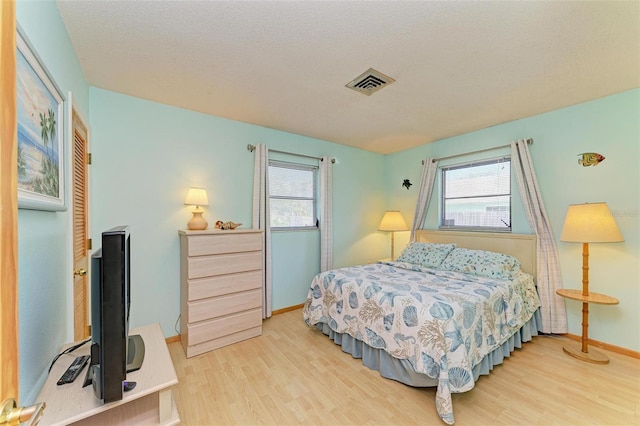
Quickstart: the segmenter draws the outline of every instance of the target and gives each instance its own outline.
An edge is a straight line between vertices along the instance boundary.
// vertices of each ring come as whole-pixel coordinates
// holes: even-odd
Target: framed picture
[[[16,63],[17,71],[17,156],[18,178],[18,208],[58,211],[66,210],[64,177],[65,161],[63,145],[64,113],[64,97],[39,58],[25,38],[19,28],[16,37],[17,53]]]

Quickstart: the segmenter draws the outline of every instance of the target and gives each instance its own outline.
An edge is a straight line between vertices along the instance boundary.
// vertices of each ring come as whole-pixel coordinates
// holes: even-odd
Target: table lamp
[[[579,349],[570,344],[563,347],[564,351],[570,355],[585,361],[604,364],[609,362],[605,355],[597,351],[589,351],[588,344],[588,303],[607,304],[611,305],[618,304],[618,300],[612,297],[597,293],[589,292],[588,264],[589,252],[589,243],[603,243],[624,241],[616,222],[606,203],[601,202],[597,203],[590,203],[569,205],[560,239],[566,242],[579,242],[583,243],[582,291],[577,290],[561,289],[555,291],[561,296],[583,302],[582,317],[582,330],[581,345]]]
[[[193,230],[203,230],[207,229],[208,223],[202,216],[203,212],[200,208],[200,206],[208,206],[208,199],[206,191],[204,188],[195,187],[191,187],[188,191],[184,204],[187,205],[195,205],[195,209],[193,211],[193,216],[188,223],[188,229]]]
[[[394,233],[397,231],[405,231],[409,230],[409,229],[400,211],[386,211],[379,226],[378,231],[391,231],[391,260],[394,260]]]

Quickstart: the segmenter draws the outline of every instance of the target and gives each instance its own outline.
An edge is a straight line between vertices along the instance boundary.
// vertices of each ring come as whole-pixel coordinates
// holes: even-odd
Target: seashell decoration
[[[383,321],[385,330],[390,331],[393,325],[395,315],[394,312],[383,317]]]
[[[422,358],[424,366],[428,376],[434,378],[438,378],[440,371],[440,367],[438,363],[430,356],[422,352]]]
[[[448,370],[449,380],[450,384],[457,388],[461,388],[471,381],[471,376],[467,371],[462,368],[458,367],[453,367]]]
[[[447,304],[440,302],[436,302],[430,307],[429,311],[432,316],[437,319],[443,320],[447,320],[453,317],[453,308]]]
[[[219,220],[215,222],[215,227],[216,229],[227,230],[232,230],[242,225],[242,223],[236,223],[232,221],[224,222]]]
[[[356,293],[355,292],[351,292],[349,295],[349,306],[353,309],[354,309],[358,308],[359,304],[358,298]]]
[[[375,332],[367,327],[365,327],[365,331],[367,335],[369,342],[370,346],[374,348],[381,349],[385,349],[386,347],[386,343],[384,339]]]
[[[418,325],[418,320],[417,309],[414,305],[410,305],[406,307],[405,307],[403,311],[403,320],[406,326],[409,327],[414,327]]]

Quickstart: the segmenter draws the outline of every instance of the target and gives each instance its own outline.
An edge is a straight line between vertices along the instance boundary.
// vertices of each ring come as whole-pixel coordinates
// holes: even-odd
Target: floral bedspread
[[[335,332],[348,334],[374,348],[382,349],[394,357],[408,360],[416,371],[438,380],[436,396],[436,408],[442,420],[451,425],[454,421],[451,394],[465,392],[475,387],[472,368],[488,354],[503,343],[528,321],[540,304],[532,277],[519,271],[512,281],[493,279],[447,271],[424,268],[409,263],[389,262],[330,270],[319,274],[313,279],[303,311],[304,321],[311,326],[324,322]]]

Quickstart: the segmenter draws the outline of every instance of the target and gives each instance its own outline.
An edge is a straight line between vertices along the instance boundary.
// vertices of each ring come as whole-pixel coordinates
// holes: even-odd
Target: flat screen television
[[[123,399],[123,388],[126,384],[127,373],[139,369],[144,358],[144,342],[139,335],[129,337],[129,321],[131,305],[131,237],[128,226],[117,226],[102,233],[102,246],[91,256],[91,323],[92,331],[91,360],[85,384],[91,383],[96,397],[106,403]]]

